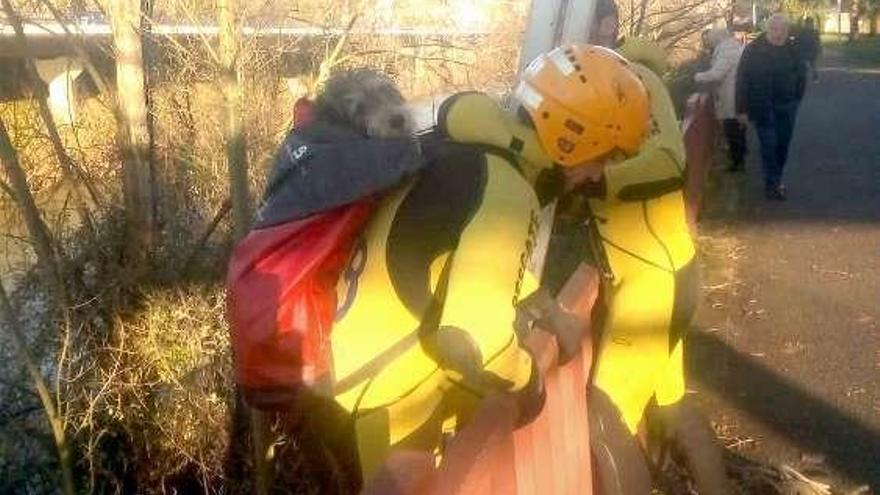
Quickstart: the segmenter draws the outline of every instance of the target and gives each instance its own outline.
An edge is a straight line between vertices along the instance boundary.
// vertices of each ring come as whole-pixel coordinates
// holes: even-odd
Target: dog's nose
[[[398,114],[391,117],[390,122],[391,127],[397,130],[403,129],[406,123],[404,116]]]

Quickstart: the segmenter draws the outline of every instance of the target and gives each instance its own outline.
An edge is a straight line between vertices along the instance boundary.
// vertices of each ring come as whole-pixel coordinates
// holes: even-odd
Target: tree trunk
[[[251,216],[247,166],[247,154],[242,111],[242,95],[238,60],[241,43],[241,35],[238,17],[238,4],[236,0],[218,0],[219,52],[221,67],[221,83],[224,99],[226,124],[224,128],[227,160],[234,225],[234,232],[236,240],[243,238],[250,228]]]
[[[641,36],[645,34],[643,31],[644,29],[644,23],[648,5],[651,0],[640,0],[639,7],[638,19],[636,25],[634,34],[637,36]]]
[[[847,37],[848,42],[852,42],[859,37],[859,24],[862,8],[861,4],[863,0],[850,0],[848,10],[850,19],[849,26],[849,31]]]
[[[143,56],[142,34],[145,23],[140,0],[110,0],[108,4],[115,48],[117,89],[117,100],[119,107],[117,138],[123,161],[123,188],[127,225],[127,258],[136,266],[141,264],[156,241],[157,236],[156,207],[152,161],[150,156],[151,144],[151,134],[149,128],[146,83]]]
[[[32,243],[37,256],[39,270],[44,282],[51,292],[55,299],[55,303],[65,307],[67,302],[59,264],[48,229],[42,219],[41,215],[28,186],[26,175],[19,162],[17,153],[13,146],[3,121],[0,118],[0,161],[8,181],[9,186],[24,220]]]
[[[67,444],[64,421],[59,412],[44,378],[41,373],[37,363],[27,346],[25,338],[22,334],[20,321],[10,302],[3,286],[0,283],[0,327],[4,327],[11,337],[14,344],[32,381],[51,427],[61,469],[63,492],[67,495],[75,495],[76,492],[72,466],[72,458],[69,445]],[[4,129],[1,135],[6,135]]]
[[[733,32],[735,28],[734,27],[734,22],[736,11],[736,6],[737,4],[735,0],[731,0],[729,3],[725,13],[726,26]]]
[[[239,64],[241,34],[238,16],[239,8],[237,0],[217,0],[217,8],[219,36],[220,81],[224,102],[224,112],[225,122],[224,131],[234,238],[237,242],[247,235],[250,228],[251,212],[247,166],[247,151],[244,131]],[[233,459],[243,460],[249,436],[254,470],[253,492],[262,495],[268,492],[269,467],[266,460],[267,446],[263,417],[260,411],[248,408],[237,389],[235,395],[230,453]]]

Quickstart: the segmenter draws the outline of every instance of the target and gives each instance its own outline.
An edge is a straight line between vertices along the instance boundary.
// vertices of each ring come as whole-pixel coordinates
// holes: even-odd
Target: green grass
[[[846,41],[846,38],[840,39],[835,35],[831,34],[827,34],[822,36],[822,41],[826,51],[833,51],[840,54],[841,58],[849,64],[859,67],[880,67],[880,36],[874,37],[863,37],[850,43]]]

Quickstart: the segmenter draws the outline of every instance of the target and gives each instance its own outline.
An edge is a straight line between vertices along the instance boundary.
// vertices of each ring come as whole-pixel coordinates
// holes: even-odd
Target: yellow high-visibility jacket
[[[515,122],[484,94],[467,93],[451,98],[440,113],[440,129],[446,140],[441,146],[424,150],[431,164],[415,178],[387,196],[368,227],[338,285],[339,314],[331,336],[336,401],[354,416],[359,456],[364,476],[368,478],[393,446],[431,447],[439,445],[443,422],[463,414],[489,388],[518,392],[536,387],[539,381],[530,356],[520,345],[514,326],[518,302],[538,288],[537,279],[527,270],[538,230],[539,202],[526,176],[549,165],[532,130]]]
[[[679,401],[685,393],[681,335],[689,324],[697,298],[697,278],[694,245],[686,218],[683,194],[685,157],[682,137],[669,94],[662,80],[648,64],[657,66],[657,52],[644,45],[631,45],[621,50],[645,84],[651,100],[652,126],[649,137],[638,156],[605,168],[605,195],[588,199],[607,265],[613,277],[606,289],[608,313],[604,326],[595,365],[594,384],[608,394],[620,411],[627,426],[634,433],[652,395],[661,406]]]

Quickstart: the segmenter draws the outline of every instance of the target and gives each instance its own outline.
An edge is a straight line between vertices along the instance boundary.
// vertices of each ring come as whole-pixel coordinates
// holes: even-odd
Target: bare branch
[[[219,55],[213,46],[211,40],[206,33],[200,30],[196,34],[202,45],[205,50],[214,64],[219,64],[221,59]],[[186,16],[184,20],[194,25],[200,24],[191,8],[184,8],[182,13]],[[187,52],[189,51],[179,43],[173,34],[169,33],[161,36],[173,44],[177,45],[182,51]],[[147,17],[148,21],[152,24],[155,24],[155,19],[151,17]],[[186,5],[182,2],[179,2],[178,5]]]
[[[221,222],[231,209],[232,205],[231,200],[225,199],[220,208],[205,231],[194,245],[188,256],[186,257],[181,269],[184,273],[188,272],[193,265],[197,256]]]
[[[0,118],[0,161],[8,179],[10,188],[22,214],[32,243],[36,252],[44,282],[50,289],[55,299],[55,303],[65,307],[67,299],[62,279],[60,275],[60,266],[47,228],[28,186],[26,176],[20,165],[17,153],[13,146],[3,121]]]
[[[691,20],[682,27],[672,31],[667,31],[662,33],[658,40],[663,42],[670,46],[674,46],[681,40],[702,30],[707,23],[723,17],[723,13],[718,15]]]
[[[370,0],[361,0],[353,13],[342,34],[338,39],[332,51],[326,55],[319,67],[319,71],[314,82],[313,92],[324,83],[329,76],[333,68],[339,63],[338,59],[341,52],[347,44],[351,33],[357,22],[363,14]]]
[[[68,495],[75,495],[76,491],[72,467],[72,459],[65,432],[63,419],[59,414],[47,384],[41,373],[35,357],[31,353],[27,345],[25,337],[21,331],[21,324],[17,314],[10,301],[4,287],[0,283],[0,322],[10,336],[29,375],[37,392],[50,425],[61,465],[64,493]]]
[[[15,194],[11,187],[1,178],[0,179],[0,190],[1,190],[8,195],[11,199],[15,200]]]
[[[91,195],[93,202],[98,203],[98,196],[86,174],[73,161],[62,144],[61,138],[46,99],[36,94],[30,95],[38,104],[39,112],[48,132],[50,141],[65,178],[74,187],[75,199],[81,219],[89,230],[93,231],[90,213],[86,204],[76,187],[77,182],[83,183]],[[27,40],[25,35],[21,18],[11,4],[10,0],[0,0],[7,17],[16,33],[16,42],[22,53],[27,53]],[[36,84],[41,80],[32,58],[24,57],[26,71],[30,84]]]
[[[674,16],[682,12],[689,12],[698,7],[705,5],[707,2],[704,0],[698,0],[691,3],[684,4],[670,9],[666,9],[662,8],[656,11],[652,12],[646,14],[645,19],[646,21],[661,16]]]
[[[96,85],[100,93],[112,98],[109,86],[107,82],[99,72],[88,54],[81,43],[82,33],[73,34],[68,28],[68,24],[71,24],[70,20],[59,11],[51,2],[51,0],[39,0],[50,12],[56,21],[61,27],[65,34],[66,41],[70,43],[74,50],[77,56],[85,66],[86,69],[93,81]]]

